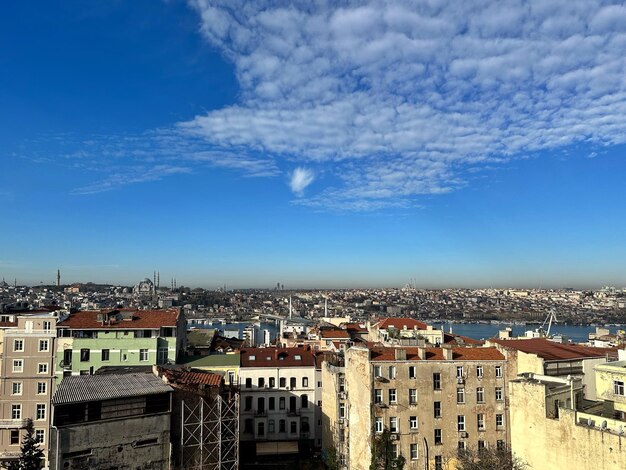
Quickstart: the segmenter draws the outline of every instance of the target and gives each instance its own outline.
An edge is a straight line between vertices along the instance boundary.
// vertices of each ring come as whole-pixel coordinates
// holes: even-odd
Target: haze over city
[[[413,279],[418,287],[594,287],[626,285],[625,159],[626,127],[626,7],[597,1],[509,2],[345,2],[336,7],[326,2],[162,1],[127,2],[8,3],[0,20],[0,204],[4,227],[0,232],[0,278],[25,284],[53,283],[60,268],[64,283],[91,281],[130,285],[158,270],[163,279],[194,287],[274,287],[278,281],[288,288],[401,286]]]

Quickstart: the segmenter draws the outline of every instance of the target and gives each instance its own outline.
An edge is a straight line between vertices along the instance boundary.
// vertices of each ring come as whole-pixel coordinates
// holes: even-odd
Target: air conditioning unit
[[[344,418],[340,418],[338,421],[340,425],[344,425],[345,424],[345,420]]]
[[[340,393],[339,394],[339,399],[344,400],[346,399],[346,394],[342,392]]]
[[[463,377],[457,377],[457,383],[460,384],[464,384],[465,380]]]
[[[393,433],[390,435],[390,439],[393,441],[395,441],[399,440],[399,435],[395,433]]]
[[[466,438],[468,437],[468,433],[464,431],[460,432],[460,437],[462,438]]]

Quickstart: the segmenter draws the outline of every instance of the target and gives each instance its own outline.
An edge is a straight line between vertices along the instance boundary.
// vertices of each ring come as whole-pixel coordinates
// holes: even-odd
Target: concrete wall
[[[156,415],[127,418],[119,420],[100,421],[91,423],[81,423],[74,426],[60,427],[57,447],[56,433],[53,432],[51,449],[51,470],[108,470],[112,468],[140,470],[169,470],[169,453],[170,413]],[[72,458],[63,456],[70,452],[80,452],[85,454]],[[141,441],[145,442],[151,439],[157,439],[156,444],[142,445]]]
[[[546,390],[545,385],[523,381],[510,383],[511,446],[515,454],[528,464],[534,470],[547,470],[559,468],[571,469],[622,470],[626,467],[626,439],[615,434],[601,431],[600,429],[575,424],[576,411],[561,408],[558,419],[547,418],[545,406],[546,398]]]

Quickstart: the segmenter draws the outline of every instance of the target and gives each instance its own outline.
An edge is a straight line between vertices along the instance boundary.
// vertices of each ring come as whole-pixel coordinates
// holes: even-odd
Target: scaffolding
[[[239,405],[238,394],[228,399],[218,395],[209,399],[201,397],[190,398],[182,400],[181,413],[181,453],[180,460],[182,469],[191,470],[237,470],[239,466]]]

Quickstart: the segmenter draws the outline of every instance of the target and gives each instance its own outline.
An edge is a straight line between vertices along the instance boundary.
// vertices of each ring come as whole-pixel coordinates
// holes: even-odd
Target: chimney
[[[451,347],[443,347],[443,345],[441,349],[442,349],[444,360],[453,360],[453,351]]]
[[[395,350],[395,360],[398,361],[406,361],[407,359],[406,349],[397,348]]]
[[[420,346],[416,349],[418,350],[418,355],[421,360],[426,360],[426,348],[422,346]]]

